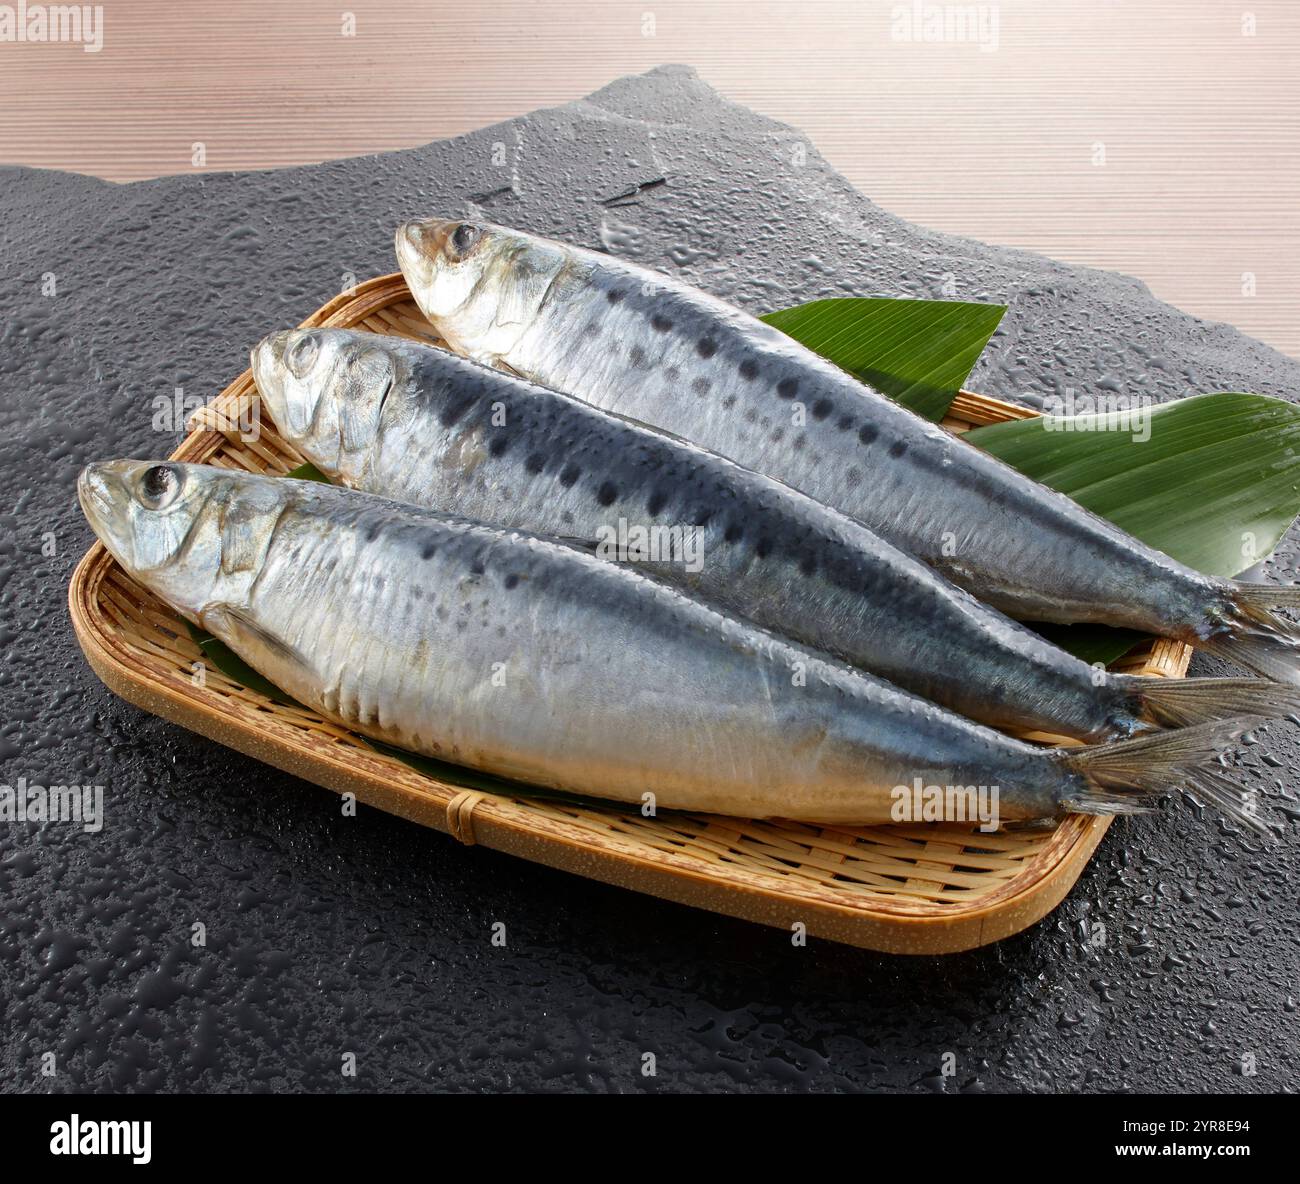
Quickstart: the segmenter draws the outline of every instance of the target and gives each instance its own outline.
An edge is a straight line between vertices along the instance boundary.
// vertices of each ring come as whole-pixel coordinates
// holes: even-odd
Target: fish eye
[[[461,258],[468,254],[477,244],[481,239],[483,232],[482,228],[470,223],[460,223],[452,233],[448,241],[454,255]]]
[[[140,483],[140,500],[148,509],[162,509],[174,499],[180,487],[180,479],[175,467],[168,465],[155,465],[147,469],[142,476]]]
[[[314,333],[301,333],[289,347],[285,355],[285,363],[297,377],[304,377],[315,363],[319,350],[319,340]]]

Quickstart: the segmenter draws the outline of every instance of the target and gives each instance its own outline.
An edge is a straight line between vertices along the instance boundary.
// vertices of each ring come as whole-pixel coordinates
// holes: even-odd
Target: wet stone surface
[[[0,703],[0,783],[103,784],[108,820],[97,836],[69,824],[0,823],[0,1089],[308,1089],[898,1089],[941,1092],[1018,1089],[1271,1090],[1296,1087],[1297,999],[1295,728],[1280,722],[1240,752],[1240,779],[1264,789],[1286,830],[1269,850],[1186,808],[1116,824],[1066,903],[1030,931],[986,950],[942,959],[895,959],[735,922],[549,871],[367,810],[343,820],[337,798],[130,707],[106,692],[82,660],[63,607],[68,577],[91,537],[74,503],[74,476],[92,458],[167,455],[180,434],[154,428],[153,398],[177,388],[206,399],[245,367],[248,347],[268,330],[294,324],[355,278],[394,270],[391,230],[403,217],[470,212],[621,253],[688,278],[754,311],[836,294],[951,295],[1012,306],[970,385],[1031,403],[1053,394],[1139,393],[1163,400],[1224,388],[1293,396],[1300,367],[1261,344],[1159,304],[1139,282],[930,232],[885,214],[833,173],[797,132],[729,103],[679,67],[619,81],[588,99],[416,150],[266,173],[179,176],[124,187],[57,173],[0,169]],[[1294,538],[1270,562],[1264,578],[1296,580]],[[508,946],[490,944],[493,923],[506,923]],[[641,1076],[643,1052],[656,1054],[657,1077]],[[357,1054],[357,1077],[340,1075],[346,1052]],[[194,923],[206,925],[206,947],[190,944]],[[57,1075],[39,1075],[51,1051]]]

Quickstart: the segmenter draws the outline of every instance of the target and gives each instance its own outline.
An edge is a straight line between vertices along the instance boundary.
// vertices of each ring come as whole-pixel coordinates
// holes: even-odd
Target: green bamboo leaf
[[[817,301],[766,314],[761,319],[916,412],[933,420],[941,420],[1004,315],[1006,306],[965,302],[878,298],[837,298]]]
[[[1150,639],[1146,636],[1135,631],[1088,624],[1064,625],[1044,623],[1029,623],[1030,627],[1054,644],[1090,664],[1099,663],[1107,668],[1140,642]]]
[[[293,706],[302,706],[246,663],[217,638],[191,623],[186,622],[191,637],[209,662],[233,681],[274,701]]]
[[[314,481],[329,484],[328,478],[321,473],[311,462],[304,462],[303,464],[287,472],[284,476],[291,478]]]
[[[1300,407],[1276,398],[1246,393],[1206,394],[1155,407],[1070,418],[1046,417],[1014,421],[973,429],[964,438],[1038,481],[1066,494],[1153,547],[1204,573],[1231,578],[1268,557],[1300,510]],[[1042,633],[1087,661],[1112,661],[1133,645],[1140,635],[1092,626],[1043,626]]]

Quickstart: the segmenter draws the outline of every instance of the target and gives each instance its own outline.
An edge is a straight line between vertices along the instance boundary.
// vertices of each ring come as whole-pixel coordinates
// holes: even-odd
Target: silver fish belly
[[[959,805],[975,790],[994,807],[988,821],[1054,816],[1070,808],[1102,813],[1140,809],[1149,792],[1187,781],[1245,821],[1254,818],[1202,763],[1240,728],[1216,724],[1085,748],[1045,749],[1019,742],[718,611],[641,574],[539,536],[471,523],[337,487],[197,465],[116,460],[87,466],[78,480],[78,499],[95,532],[127,571],[184,616],[203,625],[293,697],[347,727],[411,750],[527,782],[659,807],[831,822],[911,821],[909,787],[947,786]]]

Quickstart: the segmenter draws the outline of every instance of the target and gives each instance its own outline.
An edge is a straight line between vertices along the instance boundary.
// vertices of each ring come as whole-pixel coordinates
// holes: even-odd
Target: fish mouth
[[[287,329],[271,333],[258,342],[250,351],[250,366],[255,381],[260,386],[263,380],[271,374],[274,364],[282,359],[295,330]]]
[[[141,466],[153,463],[130,460],[116,460],[89,463],[79,474],[77,482],[78,500],[86,520],[100,541],[119,562],[126,566],[123,548],[125,544],[123,536],[126,508],[130,498],[129,483],[131,477]]]
[[[419,303],[423,302],[435,280],[440,263],[445,257],[445,245],[449,236],[460,223],[449,219],[433,218],[420,221],[405,221],[395,231],[394,244],[397,260],[408,286]]]
[[[102,536],[102,528],[112,516],[114,504],[111,494],[110,477],[106,462],[97,462],[86,465],[77,478],[77,496],[84,515],[96,534]]]
[[[287,410],[283,396],[282,383],[277,377],[287,349],[296,330],[289,329],[271,333],[253,347],[249,356],[250,368],[259,399],[275,424],[283,433],[288,431]]]
[[[432,258],[441,252],[449,233],[458,223],[449,219],[431,218],[420,221],[405,221],[398,227],[395,237],[395,246],[400,262],[404,263],[422,258]]]

